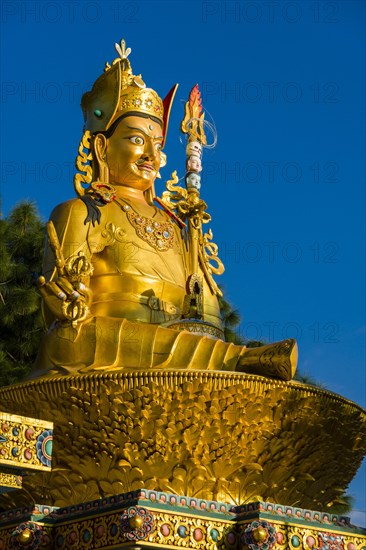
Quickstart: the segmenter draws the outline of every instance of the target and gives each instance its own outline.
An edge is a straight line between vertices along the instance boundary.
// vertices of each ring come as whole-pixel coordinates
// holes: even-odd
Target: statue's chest
[[[174,272],[178,279],[184,278],[184,254],[183,249],[184,245],[180,231],[175,222],[170,220],[168,216],[159,216],[151,217],[140,215],[131,208],[111,218],[100,226],[100,240],[98,260],[95,266],[96,271],[102,270],[104,272],[108,271],[129,272],[136,270],[152,276],[162,276],[166,273],[167,278],[171,280]]]

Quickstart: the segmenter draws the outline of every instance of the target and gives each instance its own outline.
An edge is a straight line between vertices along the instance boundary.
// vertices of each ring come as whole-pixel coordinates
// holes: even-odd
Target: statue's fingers
[[[58,297],[59,299],[64,301],[67,297],[67,293],[65,292],[63,288],[54,282],[50,282],[47,286],[48,286],[48,290],[54,295]]]
[[[77,299],[80,295],[74,288],[72,285],[66,278],[61,277],[57,279],[57,284],[60,288],[69,298],[73,300]]]
[[[38,280],[38,289],[42,297],[45,299],[50,296],[50,292],[49,292],[47,287],[45,283],[40,283]]]
[[[82,283],[79,283],[78,288],[77,286],[77,291],[81,297],[85,299],[86,301],[90,301],[92,296],[92,291]]]
[[[45,285],[46,284],[46,280],[44,276],[40,276],[37,281],[37,284],[39,289]]]
[[[43,298],[47,301],[51,298],[57,298],[61,300],[66,300],[67,296],[65,292],[53,282],[47,283],[43,277],[40,277],[37,282],[39,291]]]

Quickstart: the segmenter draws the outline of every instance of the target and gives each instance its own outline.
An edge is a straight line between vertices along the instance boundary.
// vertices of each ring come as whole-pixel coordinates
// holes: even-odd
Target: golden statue
[[[163,102],[153,89],[147,88],[140,75],[133,75],[125,42],[115,46],[119,55],[82,98],[85,126],[76,163],[80,172],[75,177],[75,187],[78,197],[56,207],[48,224],[48,240],[44,262],[44,276],[38,281],[44,302],[44,315],[48,329],[32,376],[85,373],[95,371],[118,371],[122,369],[164,369],[231,370],[290,380],[296,368],[297,348],[295,341],[291,340],[251,349],[224,341],[218,298],[220,291],[212,276],[224,271],[210,232],[203,234],[202,225],[210,220],[206,204],[199,196],[202,147],[206,144],[200,95],[197,86],[193,88],[186,106],[182,129],[187,136],[187,161],[186,188],[179,187],[175,172],[161,199],[155,197],[154,183],[166,161],[163,151],[171,105],[177,86],[173,87]]]
[[[75,187],[78,197],[56,207],[51,217],[40,289],[44,300],[44,315],[48,327],[31,380],[0,390],[1,407],[9,413],[43,419],[55,423],[51,473],[24,477],[22,493],[0,496],[0,507],[26,506],[31,495],[34,501],[63,507],[142,488],[237,504],[264,500],[318,510],[337,501],[358,468],[366,449],[366,412],[340,396],[290,380],[296,367],[297,344],[291,340],[251,349],[224,341],[218,298],[221,293],[212,276],[224,272],[211,232],[202,229],[210,220],[205,201],[200,197],[201,156],[206,143],[204,115],[197,85],[191,91],[181,127],[186,139],[186,173],[182,187],[175,171],[160,198],[155,196],[154,182],[166,160],[162,150],[167,132],[168,119],[175,86],[163,101],[132,72],[124,42],[116,46],[119,56],[81,99],[86,125],[79,149]],[[24,429],[18,440],[19,457],[30,453]]]

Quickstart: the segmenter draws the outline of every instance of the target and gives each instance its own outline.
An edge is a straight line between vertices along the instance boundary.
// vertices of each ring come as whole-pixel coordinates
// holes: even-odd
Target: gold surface
[[[8,471],[1,471],[1,465],[0,467],[0,493],[4,492],[8,490],[19,489],[22,485],[22,477],[18,474],[8,473]]]
[[[143,520],[142,518],[138,516],[134,516],[129,519],[129,523],[131,527],[131,528],[135,529],[141,527],[142,523],[143,525]]]
[[[166,186],[167,190],[163,192],[161,201],[171,210],[175,211],[182,220],[188,220],[188,231],[190,239],[190,243],[189,254],[187,262],[187,268],[190,274],[195,274],[199,264],[204,274],[212,294],[221,296],[222,294],[211,274],[221,275],[224,271],[224,267],[218,256],[218,248],[216,244],[211,242],[213,237],[211,230],[203,234],[202,229],[202,225],[210,222],[211,217],[206,211],[207,205],[199,196],[198,191],[194,189],[188,190],[178,185],[178,178],[176,172],[173,172],[172,179],[167,182]]]
[[[366,449],[366,415],[363,409],[335,394],[297,383],[271,380],[256,376],[231,373],[150,371],[138,373],[97,374],[43,379],[0,390],[0,400],[8,410],[24,411],[54,421],[53,469],[45,486],[37,475],[25,480],[26,496],[17,491],[7,497],[6,506],[10,507],[33,498],[44,503],[63,506],[124,492],[143,487],[151,489],[238,504],[258,500],[263,500],[321,510],[341,494],[356,473]]]
[[[128,112],[136,112],[159,118],[163,124],[164,109],[162,100],[154,90],[147,88],[140,75],[133,75],[131,65],[128,57],[131,52],[130,48],[126,48],[123,39],[120,45],[116,44],[116,49],[119,56],[113,62],[111,66],[107,63],[105,71],[95,82],[91,91],[84,94],[81,105],[85,116],[87,129],[93,133],[107,130],[113,123],[117,119]]]
[[[256,528],[253,533],[253,537],[256,542],[261,542],[265,541],[267,537],[267,533],[265,529],[261,528]]]
[[[27,544],[28,541],[33,537],[32,533],[29,529],[25,529],[22,533],[19,534],[18,539],[21,544]]]

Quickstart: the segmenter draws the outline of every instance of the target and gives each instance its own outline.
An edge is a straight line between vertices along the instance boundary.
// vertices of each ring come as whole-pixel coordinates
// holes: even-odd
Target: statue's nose
[[[157,151],[154,146],[154,144],[152,141],[148,140],[147,139],[144,150],[144,156],[145,156],[150,159],[154,159],[156,157]]]

